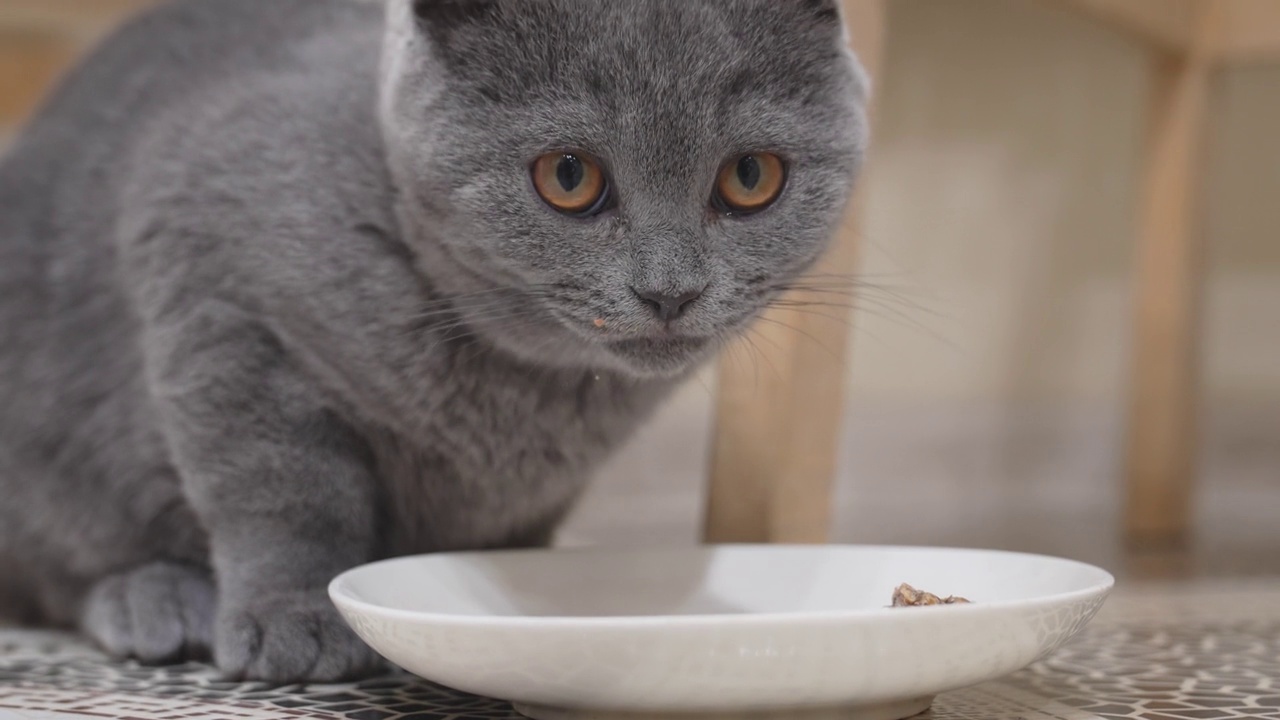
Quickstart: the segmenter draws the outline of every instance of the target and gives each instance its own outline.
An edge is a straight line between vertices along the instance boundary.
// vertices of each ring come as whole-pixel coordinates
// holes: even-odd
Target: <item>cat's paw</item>
[[[104,578],[96,583],[87,596],[81,615],[81,628],[111,655],[121,658],[134,658],[144,663],[157,664],[209,658],[216,603],[215,587],[208,571],[175,563],[157,562]]]
[[[381,659],[345,624],[324,591],[273,596],[239,607],[226,608],[219,616],[215,652],[218,667],[230,677],[277,683],[313,682],[321,683],[357,679],[385,669]]]

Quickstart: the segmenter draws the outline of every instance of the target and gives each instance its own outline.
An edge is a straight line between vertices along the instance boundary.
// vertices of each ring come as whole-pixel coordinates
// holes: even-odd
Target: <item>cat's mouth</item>
[[[673,336],[667,336],[641,337],[610,341],[610,348],[622,354],[641,354],[687,352],[695,352],[707,346],[710,340],[702,338]]]
[[[607,346],[612,353],[631,365],[655,374],[665,374],[681,372],[697,360],[712,345],[712,340],[708,338],[673,336],[641,337],[608,341]]]
[[[611,358],[611,363],[639,375],[657,377],[679,375],[704,359],[715,347],[721,335],[697,333],[671,324],[644,328],[628,328],[618,327],[621,323],[600,318],[590,323],[552,309],[552,316],[574,335],[585,340],[598,352],[602,351]]]

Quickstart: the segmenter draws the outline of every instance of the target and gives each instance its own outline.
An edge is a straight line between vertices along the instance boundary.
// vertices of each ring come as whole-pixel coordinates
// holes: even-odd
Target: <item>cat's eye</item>
[[[536,191],[546,203],[559,212],[578,217],[591,216],[603,210],[608,202],[609,188],[605,175],[598,162],[588,155],[581,153],[556,152],[542,156],[535,161],[532,168],[532,178]]]
[[[773,204],[780,196],[786,183],[786,166],[780,157],[769,153],[751,153],[734,159],[723,167],[719,174],[714,202],[722,210],[733,213],[747,214],[761,211]]]

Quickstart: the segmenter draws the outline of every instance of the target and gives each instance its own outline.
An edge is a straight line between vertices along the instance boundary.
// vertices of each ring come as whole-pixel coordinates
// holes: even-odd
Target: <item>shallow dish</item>
[[[692,549],[607,550],[603,549],[444,554],[396,559],[355,568],[332,581],[330,596],[356,632],[385,658],[424,678],[463,691],[513,702],[522,713],[543,720],[618,718],[667,715],[839,718],[843,720],[898,720],[927,710],[936,694],[1005,676],[1054,650],[1092,619],[1114,583],[1102,569],[1058,558],[980,550],[838,546],[727,546]],[[974,604],[915,608],[888,608],[894,588],[904,582],[940,595],[962,595]]]

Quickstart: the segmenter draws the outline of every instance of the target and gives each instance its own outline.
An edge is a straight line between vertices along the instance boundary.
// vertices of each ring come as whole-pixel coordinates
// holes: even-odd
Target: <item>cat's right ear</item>
[[[386,11],[386,31],[382,52],[380,76],[382,112],[385,123],[404,114],[406,126],[411,125],[410,117],[421,110],[409,100],[421,101],[428,88],[438,87],[456,68],[455,58],[473,56],[482,51],[483,40],[491,34],[486,28],[499,22],[509,0],[384,0]]]
[[[836,24],[841,23],[842,14],[838,0],[798,0],[802,8],[806,11],[812,14],[813,18],[821,22]]]

